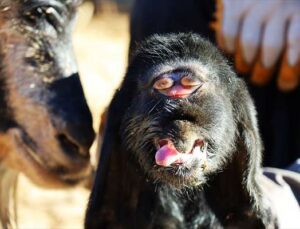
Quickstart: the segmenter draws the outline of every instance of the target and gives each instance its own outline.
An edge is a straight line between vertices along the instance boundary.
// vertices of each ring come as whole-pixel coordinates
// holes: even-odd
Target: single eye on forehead
[[[153,88],[158,90],[162,90],[167,89],[173,86],[174,82],[173,78],[167,77],[162,76],[157,79],[156,80],[153,85]]]

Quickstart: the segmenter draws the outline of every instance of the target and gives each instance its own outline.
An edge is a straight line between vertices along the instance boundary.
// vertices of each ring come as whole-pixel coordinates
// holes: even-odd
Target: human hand
[[[216,22],[215,25],[217,41],[220,47],[230,54],[234,55],[236,68],[241,73],[251,73],[251,81],[258,85],[264,85],[268,83],[277,67],[277,63],[279,67],[277,82],[280,90],[287,91],[294,89],[298,86],[300,79],[300,0],[217,0]]]

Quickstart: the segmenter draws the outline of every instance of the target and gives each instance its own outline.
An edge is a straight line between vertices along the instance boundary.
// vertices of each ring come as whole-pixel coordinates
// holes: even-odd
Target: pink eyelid
[[[155,81],[154,85],[153,83],[153,88],[157,89],[158,90],[162,90],[170,88],[174,85],[174,82],[172,78],[166,77],[162,77],[164,78],[161,78]]]
[[[185,76],[181,78],[181,81],[180,81],[183,86],[197,86],[201,85],[201,81],[197,79],[194,79],[189,76]]]
[[[158,79],[157,79],[153,85],[153,88],[157,90],[165,90],[170,88],[174,86],[175,84],[175,82],[173,78],[171,77],[162,77]],[[183,76],[180,80],[180,81],[178,80],[183,87],[197,87],[201,85],[203,83],[198,79],[194,79],[189,76]]]

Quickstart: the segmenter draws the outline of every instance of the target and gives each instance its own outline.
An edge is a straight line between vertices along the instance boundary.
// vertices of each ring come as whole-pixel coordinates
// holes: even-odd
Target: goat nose
[[[64,128],[60,128],[57,137],[61,146],[64,150],[64,151],[70,153],[68,154],[73,154],[79,153],[83,156],[88,156],[89,154],[89,149],[91,146],[93,142],[95,135],[93,129],[88,126],[81,123],[71,122],[73,121],[69,121],[64,125]]]
[[[75,152],[74,149],[84,155],[88,155],[88,151],[93,142],[95,135],[92,125],[92,117],[85,98],[78,74],[75,74],[69,77],[57,80],[48,86],[48,90],[52,95],[48,102],[49,107],[53,116],[53,125],[57,130],[58,136],[57,136],[63,149],[67,152]]]

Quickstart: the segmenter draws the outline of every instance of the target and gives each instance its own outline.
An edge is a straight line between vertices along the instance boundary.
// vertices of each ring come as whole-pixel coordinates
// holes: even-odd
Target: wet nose
[[[87,104],[78,74],[75,74],[69,77],[57,80],[51,84],[48,89],[52,95],[49,101],[50,108],[53,115],[53,124],[58,132],[57,137],[62,147],[66,152],[73,153],[78,153],[88,156],[89,149],[93,142],[95,135],[92,125],[92,116]]]

